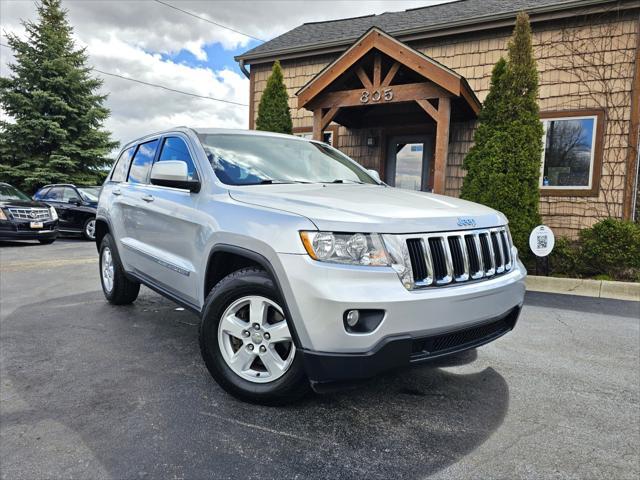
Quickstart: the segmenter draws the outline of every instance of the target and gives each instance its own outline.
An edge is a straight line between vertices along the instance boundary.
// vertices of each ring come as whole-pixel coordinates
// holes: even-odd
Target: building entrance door
[[[398,136],[390,137],[388,143],[386,174],[387,182],[391,185],[400,188],[422,191],[431,191],[430,175],[433,158],[433,136],[413,135],[411,136]]]

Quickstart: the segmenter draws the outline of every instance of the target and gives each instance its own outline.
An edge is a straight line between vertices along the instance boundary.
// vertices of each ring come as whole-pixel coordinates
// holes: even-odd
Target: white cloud
[[[216,70],[180,64],[164,59],[161,54],[171,54],[186,50],[202,61],[208,60],[204,46],[218,44],[228,51],[248,46],[250,39],[242,35],[190,16],[153,1],[63,0],[63,5],[69,12],[69,19],[74,28],[74,37],[79,45],[86,46],[91,65],[98,69],[197,94],[248,104],[248,79],[233,69],[232,59],[229,66]],[[239,128],[246,128],[248,124],[248,108],[187,96],[113,77],[97,74],[104,79],[103,91],[109,94],[107,105],[111,110],[111,116],[105,124],[122,143],[150,132],[180,125]],[[356,16],[415,7],[436,2],[432,0],[373,1],[302,2],[288,1],[202,1],[166,0],[176,6],[259,38],[272,38],[304,22]],[[2,0],[0,4],[1,31],[25,35],[19,19],[36,19],[34,2]],[[0,47],[0,74],[6,76],[13,58],[9,49]],[[4,35],[1,41],[6,44]]]

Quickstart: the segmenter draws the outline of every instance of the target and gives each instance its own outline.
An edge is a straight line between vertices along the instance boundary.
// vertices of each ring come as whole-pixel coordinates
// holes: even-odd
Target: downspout
[[[250,72],[246,69],[244,61],[244,59],[240,59],[238,63],[239,63],[239,67],[243,74],[249,79],[250,77]]]

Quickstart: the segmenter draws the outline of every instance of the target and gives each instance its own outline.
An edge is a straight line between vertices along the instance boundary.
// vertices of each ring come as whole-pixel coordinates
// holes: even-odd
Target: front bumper
[[[524,302],[526,270],[519,260],[510,272],[490,279],[411,291],[404,288],[395,272],[389,267],[372,267],[350,266],[317,262],[306,255],[290,254],[278,254],[286,280],[283,291],[293,318],[293,322],[300,348],[319,352],[342,353],[364,353],[374,350],[384,338],[408,333],[413,337],[423,337],[462,328],[498,317]],[[375,330],[369,333],[350,333],[345,330],[343,319],[344,313],[351,309],[384,310],[384,318]]]
[[[30,222],[24,221],[0,221],[0,241],[25,240],[44,240],[55,239],[58,234],[58,220],[43,222],[43,227],[40,229],[30,229]]]
[[[434,359],[468,350],[488,343],[506,334],[515,327],[521,308],[518,306],[495,318],[466,328],[424,337],[413,337],[409,334],[386,338],[371,352],[352,354],[326,353],[302,350],[305,370],[313,388],[319,392],[333,389],[336,384],[369,378],[385,371],[425,363]]]

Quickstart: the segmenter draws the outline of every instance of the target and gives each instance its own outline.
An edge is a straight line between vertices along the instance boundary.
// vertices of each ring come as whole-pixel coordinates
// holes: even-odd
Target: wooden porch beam
[[[440,97],[438,107],[438,117],[436,131],[436,140],[434,160],[433,191],[438,194],[445,194],[445,189],[446,173],[448,152],[450,113],[451,102],[449,97]]]
[[[374,57],[373,80],[373,87],[377,89],[378,88],[380,88],[381,80],[381,57],[379,53],[376,53]]]
[[[373,89],[373,85],[371,81],[362,67],[358,67],[356,70],[356,73],[362,83],[364,88],[367,89],[371,90]]]
[[[434,121],[438,122],[439,118],[438,111],[428,100],[424,99],[417,99],[416,101],[421,108],[429,115],[431,116]]]
[[[315,140],[322,141],[323,137],[322,118],[323,117],[321,108],[316,108],[313,112],[313,125],[312,138]]]
[[[317,108],[331,108],[335,106],[348,107],[363,106],[367,106],[387,103],[406,102],[413,101],[417,99],[431,99],[443,97],[449,95],[445,90],[430,82],[398,85],[387,87],[391,89],[391,100],[385,100],[384,93],[380,88],[380,97],[377,102],[373,100],[373,92],[369,90],[369,96],[366,102],[362,102],[363,91],[362,89],[328,92],[317,96],[306,108],[314,110]]]
[[[392,82],[400,67],[400,63],[399,62],[395,62],[391,67],[387,74],[386,75],[380,86],[382,88],[389,86],[391,82]]]

